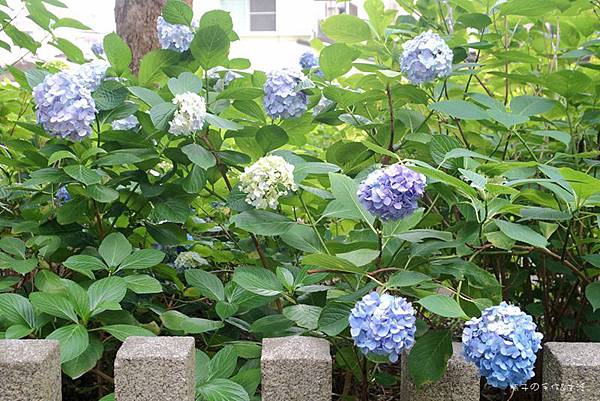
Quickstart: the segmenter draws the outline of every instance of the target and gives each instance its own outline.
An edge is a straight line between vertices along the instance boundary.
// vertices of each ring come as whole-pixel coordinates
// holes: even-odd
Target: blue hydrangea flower
[[[106,76],[109,65],[105,60],[95,60],[94,61],[81,65],[72,73],[75,79],[79,81],[81,85],[88,89],[90,92],[94,92],[100,85]]]
[[[161,44],[162,49],[167,49],[176,51],[181,53],[188,50],[194,37],[194,31],[189,26],[169,23],[160,15],[157,20],[157,30],[160,46]]]
[[[296,91],[296,87],[306,78],[303,73],[292,69],[281,69],[283,70],[274,71],[268,74],[264,89],[265,93],[264,104],[267,114],[273,118],[279,118],[286,119],[300,117],[307,109],[309,97],[304,93],[300,91]]]
[[[543,335],[536,331],[537,326],[533,321],[532,317],[521,311],[519,307],[502,302],[499,306],[495,306],[485,309],[480,318],[474,318],[467,322],[464,328],[462,338],[464,346],[464,355],[467,360],[476,364],[481,374],[491,386],[502,389],[510,387],[514,388],[524,384],[535,375],[534,370],[536,359],[536,352],[540,350]]]
[[[316,69],[316,75],[323,76],[323,72],[318,68],[320,64],[319,63],[319,57],[314,54],[313,52],[307,51],[300,56],[299,63],[303,70],[311,70]]]
[[[128,130],[136,128],[139,124],[139,122],[136,116],[134,115],[127,117],[122,119],[116,120],[111,123],[111,126],[113,130]]]
[[[63,204],[71,200],[72,198],[67,189],[65,186],[61,186],[57,191],[55,195],[55,199],[57,200],[59,204]]]
[[[369,174],[365,180],[360,184],[357,194],[360,202],[370,213],[384,221],[391,220],[399,220],[413,213],[418,208],[418,201],[423,195],[426,182],[425,176],[410,169],[400,164],[394,164],[385,168],[376,170]]]
[[[37,106],[36,115],[38,123],[42,125],[48,134],[74,140],[79,140],[90,135],[92,131],[91,126],[96,114],[96,106],[89,90],[84,87],[78,80],[74,79],[73,75],[65,72],[45,76],[44,81],[33,89],[33,97]]]
[[[411,349],[415,341],[416,324],[415,311],[411,304],[401,297],[397,297],[387,294],[380,295],[375,291],[362,298],[351,311],[349,319],[351,334],[355,344],[364,354],[371,353],[388,356],[390,362],[396,362],[403,351]]]
[[[403,53],[401,57],[401,70],[413,84],[419,84],[432,81],[436,78],[448,76],[452,71],[453,52],[438,34],[428,31],[419,35],[415,38],[403,44]]]
[[[104,55],[105,53],[103,45],[101,42],[96,42],[92,44],[91,49],[91,50],[96,56],[100,57]]]

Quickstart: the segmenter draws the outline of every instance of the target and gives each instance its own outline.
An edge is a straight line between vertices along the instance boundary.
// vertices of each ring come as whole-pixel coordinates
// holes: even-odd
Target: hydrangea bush
[[[465,358],[476,366],[489,386],[518,401],[521,383],[541,378],[536,362],[542,340],[598,341],[600,290],[598,134],[600,127],[597,21],[592,3],[561,0],[528,6],[519,0],[500,2],[490,9],[479,2],[400,2],[408,14],[386,9],[382,0],[365,0],[366,19],[340,14],[322,21],[321,30],[331,42],[312,41],[310,67],[300,73],[297,59],[289,60],[289,68],[267,72],[254,70],[248,60],[229,56],[230,46],[237,39],[230,14],[216,9],[195,20],[191,9],[178,0],[167,0],[156,28],[163,47],[143,57],[136,73],[130,70],[132,55],[126,43],[113,32],[102,41],[106,60],[89,61],[52,30],[73,21],[36,17],[70,62],[41,62],[24,71],[9,65],[0,92],[0,338],[47,338],[60,340],[66,396],[94,399],[99,392],[110,401],[112,365],[115,351],[128,336],[187,335],[196,337],[198,365],[207,368],[197,375],[198,400],[248,401],[259,399],[261,339],[272,336],[303,335],[325,338],[332,343],[336,381],[334,391],[342,399],[366,400],[397,382],[396,360],[402,355],[418,388],[440,379],[462,331]],[[39,46],[31,36],[4,20],[10,44],[35,52]],[[28,11],[46,10],[42,1]]]

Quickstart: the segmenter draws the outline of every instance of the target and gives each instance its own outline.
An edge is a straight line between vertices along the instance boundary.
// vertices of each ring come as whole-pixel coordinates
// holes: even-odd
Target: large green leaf
[[[443,113],[455,118],[466,120],[484,120],[488,118],[487,113],[480,107],[470,102],[463,100],[446,100],[433,103],[428,107],[431,109]]]
[[[108,235],[102,242],[98,250],[100,255],[109,267],[118,267],[132,251],[132,246],[123,234],[116,232]]]
[[[416,301],[428,310],[440,316],[450,318],[468,318],[464,312],[459,304],[454,299],[447,296],[439,295],[431,295]]]
[[[197,392],[200,396],[202,400],[209,401],[249,401],[249,396],[245,389],[240,385],[228,379],[215,379],[197,386]]]
[[[101,329],[107,332],[120,341],[123,342],[130,336],[143,336],[148,337],[155,336],[155,334],[148,330],[141,327],[131,325],[121,324],[116,325],[105,326],[101,328]]]
[[[450,331],[444,330],[442,331],[430,331],[418,338],[414,346],[408,356],[408,367],[410,375],[418,388],[426,384],[438,381],[443,375],[446,369],[448,360],[452,355],[452,339]]]
[[[111,65],[119,75],[120,75],[129,70],[129,66],[132,60],[132,53],[126,42],[119,36],[115,33],[111,33],[104,37],[103,43],[106,56]]]
[[[216,165],[216,160],[213,154],[203,147],[199,145],[195,144],[188,144],[181,148],[182,152],[188,157],[190,161],[202,169],[206,170]]]
[[[283,315],[287,318],[293,321],[300,327],[310,330],[315,330],[319,325],[319,318],[323,309],[319,306],[303,304],[298,304],[289,306],[283,309]]]
[[[28,299],[20,295],[10,293],[12,294],[0,294],[0,314],[11,323],[20,325],[24,325],[33,328],[35,325],[36,320],[33,308]]]
[[[274,273],[262,267],[247,266],[247,267],[237,267],[233,276],[233,281],[241,287],[250,292],[263,296],[275,296],[281,294],[284,290],[282,285]]]
[[[587,299],[590,303],[594,312],[600,308],[600,282],[595,282],[588,284],[585,290],[585,294]]]
[[[102,357],[104,350],[103,342],[98,339],[97,337],[92,335],[93,336],[89,336],[89,343],[86,350],[78,356],[71,360],[62,364],[62,371],[67,375],[73,379],[77,379],[95,367],[97,363]]]
[[[374,218],[371,214],[367,212],[359,202],[356,194],[358,189],[358,184],[349,177],[342,174],[334,173],[329,173],[329,178],[331,182],[331,190],[335,198],[327,207],[323,213],[324,216],[350,219],[363,220],[372,226]]]
[[[321,269],[331,270],[343,272],[354,273],[364,273],[367,271],[362,268],[357,266],[353,263],[348,260],[338,257],[330,255],[324,254],[310,254],[312,255],[307,255],[302,258],[302,264],[310,266],[314,266]]]
[[[57,340],[60,344],[61,364],[72,360],[85,352],[89,344],[89,338],[87,330],[83,325],[73,324],[72,325],[64,326],[57,329],[47,336],[46,339],[53,340]]]
[[[357,17],[346,14],[340,14],[328,18],[320,24],[324,33],[330,38],[338,42],[347,43],[355,43],[364,41],[370,39],[371,35],[371,31],[368,24],[363,20]]]
[[[282,235],[292,228],[296,223],[279,214],[271,212],[259,210],[249,210],[231,217],[231,222],[235,224],[237,228],[256,234],[268,236]]]
[[[120,303],[125,296],[127,289],[127,284],[121,277],[112,276],[94,282],[88,289],[88,295],[91,312],[92,310],[92,315],[96,315],[106,310],[120,310]]]
[[[193,16],[193,11],[186,3],[181,0],[168,0],[165,4],[162,9],[162,15],[166,21],[172,24],[181,25],[185,25],[190,26],[192,22]]]
[[[155,266],[163,261],[165,254],[157,249],[140,249],[142,250],[137,250],[125,257],[119,265],[119,270],[131,270],[146,269]]]
[[[321,69],[327,79],[332,80],[347,73],[352,67],[352,62],[356,59],[357,55],[356,51],[348,45],[341,43],[335,43],[326,47],[321,51],[319,60]]]
[[[526,243],[537,247],[544,248],[548,245],[546,238],[529,227],[524,225],[513,223],[503,220],[496,219],[494,221],[502,233],[514,240]]]
[[[219,25],[211,25],[198,30],[191,44],[190,49],[195,58],[205,70],[222,64],[226,62],[230,47],[230,40],[227,33]]]
[[[188,284],[198,289],[201,294],[206,297],[215,301],[223,301],[225,298],[225,294],[223,284],[219,278],[214,274],[198,269],[185,270],[185,276]]]
[[[34,307],[41,312],[57,317],[68,320],[70,320],[75,323],[78,323],[78,318],[73,305],[68,299],[62,296],[54,294],[38,292],[35,292],[30,294],[29,298]]]

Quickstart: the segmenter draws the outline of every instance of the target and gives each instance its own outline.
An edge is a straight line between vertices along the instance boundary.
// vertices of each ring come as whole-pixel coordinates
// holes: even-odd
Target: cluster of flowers
[[[357,195],[360,202],[369,212],[383,220],[398,220],[408,216],[416,210],[418,206],[417,202],[423,195],[426,182],[425,176],[410,169],[400,164],[394,164],[385,168],[376,170],[369,174],[365,180],[360,184]]]
[[[168,22],[160,15],[157,20],[157,31],[159,42],[163,50],[164,49],[173,50],[181,53],[186,51],[189,49],[194,37],[194,30],[190,27],[186,25],[176,24],[172,24]]]
[[[240,190],[247,195],[245,201],[249,204],[259,209],[263,209],[270,208],[274,209],[278,207],[280,197],[286,195],[291,191],[295,191],[297,187],[294,181],[294,166],[285,161],[281,156],[266,156],[261,158],[254,164],[246,168],[240,176],[239,185]]]
[[[317,76],[323,76],[323,72],[318,68],[320,64],[319,63],[319,57],[312,52],[309,51],[302,54],[299,60],[300,67],[304,70],[311,70],[316,69],[315,72]]]
[[[412,84],[419,84],[431,81],[436,78],[448,76],[452,71],[453,52],[439,35],[430,31],[427,31],[408,41],[403,44],[403,51],[400,62],[402,70]]]
[[[536,331],[537,327],[531,316],[524,313],[517,307],[503,302],[499,305],[485,309],[480,318],[474,318],[466,323],[462,337],[465,358],[478,366],[481,375],[485,377],[490,385],[499,388],[517,387],[525,383],[534,376],[534,368],[536,360],[536,352],[541,349],[542,334]]]
[[[530,316],[521,311],[518,307],[504,303],[485,309],[481,317],[472,319],[465,325],[462,337],[465,359],[477,365],[481,374],[491,386],[502,389],[510,387],[515,388],[524,384],[533,377],[536,354],[541,348],[542,333],[536,332],[537,327]],[[364,354],[370,353],[387,356],[391,362],[396,362],[400,354],[411,349],[414,344],[416,328],[415,310],[404,298],[372,292],[356,303],[349,316],[350,331],[355,344]]]
[[[274,71],[268,74],[264,89],[265,94],[264,99],[264,106],[268,115],[274,119],[279,118],[286,119],[299,117],[307,110],[308,104],[308,97],[304,92],[297,90],[298,85],[307,78],[302,72],[292,69],[285,69]]]
[[[351,334],[356,346],[365,354],[371,353],[388,356],[390,362],[396,362],[403,351],[411,349],[415,342],[416,322],[415,311],[411,304],[401,297],[397,297],[387,294],[379,295],[376,291],[364,296],[351,311],[349,319]]]
[[[139,119],[135,116],[133,115],[128,117],[121,119],[116,120],[111,123],[111,126],[113,130],[128,130],[136,128],[139,124]]]
[[[177,107],[174,117],[170,123],[170,127],[169,132],[175,135],[190,135],[195,132],[201,130],[204,124],[207,112],[206,103],[205,99],[200,95],[190,92],[185,92],[174,97],[173,102]]]
[[[50,135],[77,140],[87,137],[91,134],[91,124],[94,120],[97,111],[95,102],[91,93],[97,89],[106,75],[108,64],[100,59],[80,66],[72,72],[62,71],[45,77],[44,81],[33,88],[33,97],[37,106],[36,115],[38,121]]]

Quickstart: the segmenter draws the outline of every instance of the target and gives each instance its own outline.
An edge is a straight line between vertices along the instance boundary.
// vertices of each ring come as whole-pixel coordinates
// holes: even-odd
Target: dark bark
[[[159,48],[158,38],[156,32],[156,21],[166,0],[116,0],[115,5],[115,17],[117,32],[126,42],[132,50],[133,56],[132,69],[137,72],[140,59],[151,50]],[[183,0],[192,7],[193,0]]]

